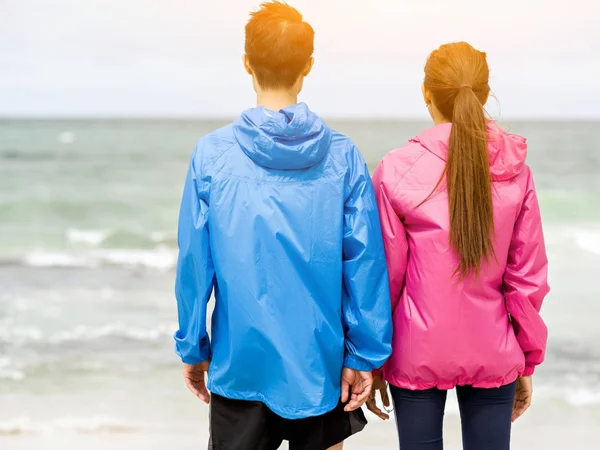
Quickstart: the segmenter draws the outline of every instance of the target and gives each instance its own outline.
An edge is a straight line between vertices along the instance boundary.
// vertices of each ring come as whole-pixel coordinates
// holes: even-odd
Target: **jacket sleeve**
[[[343,264],[343,321],[345,333],[345,346],[346,352],[344,366],[355,370],[368,371],[379,368],[383,365],[391,353],[391,343],[392,329],[388,282],[380,226],[374,193],[367,167],[358,150],[354,149],[347,180],[347,192],[344,209]]]
[[[548,264],[545,247],[539,206],[531,172],[527,168],[528,174],[526,192],[520,213],[515,224],[503,281],[505,301],[507,310],[511,317],[516,337],[525,356],[526,365],[524,375],[529,375],[533,374],[535,367],[543,362],[545,353],[547,338],[547,328],[539,313],[545,296],[550,291],[547,282]]]
[[[373,175],[373,182],[379,211],[389,277],[389,285],[392,309],[394,311],[399,302],[402,291],[404,287],[408,256],[408,243],[404,226],[400,218],[392,205],[392,195],[397,184],[397,178],[389,170],[384,159],[378,166]]]
[[[177,267],[175,289],[178,313],[179,330],[175,334],[176,352],[185,364],[196,364],[207,360],[211,357],[210,343],[206,328],[207,305],[213,289],[214,281],[214,270],[210,247],[208,223],[209,206],[208,201],[208,183],[203,181],[202,176],[196,169],[197,161],[192,156],[185,183],[179,216],[178,233],[179,253]]]

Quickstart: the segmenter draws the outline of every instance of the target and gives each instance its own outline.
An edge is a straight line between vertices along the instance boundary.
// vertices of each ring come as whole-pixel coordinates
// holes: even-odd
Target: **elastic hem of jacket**
[[[432,389],[447,390],[451,390],[458,386],[471,386],[475,388],[489,389],[501,387],[513,383],[519,376],[523,376],[524,372],[523,369],[512,373],[503,378],[485,380],[463,377],[453,380],[438,380],[431,382],[417,381],[395,376],[386,371],[384,373],[385,381],[394,386],[404,389],[416,391]]]
[[[355,370],[367,372],[371,372],[374,368],[373,365],[367,362],[363,359],[354,355],[346,355],[344,359],[344,367]]]
[[[285,419],[294,420],[320,416],[332,411],[337,407],[340,401],[340,396],[335,397],[332,401],[328,402],[323,406],[316,408],[299,409],[286,407],[280,407],[272,402],[262,394],[258,393],[224,391],[214,386],[209,380],[207,388],[210,392],[232,400],[248,401],[252,401],[264,403],[272,412]]]
[[[524,370],[522,376],[531,376],[534,374],[536,366],[532,365],[526,365]]]

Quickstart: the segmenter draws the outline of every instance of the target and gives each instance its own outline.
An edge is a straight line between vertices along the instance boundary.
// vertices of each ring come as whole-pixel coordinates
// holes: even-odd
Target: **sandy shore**
[[[50,450],[79,450],[83,448],[87,450],[162,450],[173,448],[180,450],[193,450],[204,449],[208,434],[206,418],[199,420],[196,426],[192,426],[188,420],[182,418],[182,424],[171,430],[166,430],[162,427],[155,432],[148,430],[140,433],[82,434],[57,433],[50,435],[29,436],[25,435],[0,437],[0,449],[5,450],[29,450],[33,449]],[[548,405],[540,404],[515,425],[513,432],[513,450],[595,450],[600,449],[596,435],[600,430],[600,406],[581,408],[566,406],[560,409],[556,403],[551,409]],[[382,422],[370,415],[370,424],[364,432],[348,441],[344,447],[348,450],[388,450],[397,448],[396,432],[393,422]],[[452,411],[453,406],[449,404],[451,412],[446,416],[445,446],[446,450],[460,450],[460,422],[458,416]]]

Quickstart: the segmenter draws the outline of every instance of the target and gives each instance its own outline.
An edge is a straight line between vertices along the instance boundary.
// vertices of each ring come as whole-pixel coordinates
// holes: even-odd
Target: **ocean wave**
[[[600,392],[583,389],[578,389],[573,392],[566,394],[568,402],[574,406],[583,406],[600,405]]]
[[[16,365],[10,358],[6,357],[0,357],[0,380],[20,381],[24,379],[25,375],[21,368]]]
[[[582,384],[581,380],[573,380],[573,383],[543,383],[536,388],[536,395],[541,399],[551,399],[561,401],[575,407],[583,407],[600,405],[600,389],[591,386],[574,388],[565,388],[565,384],[572,385]]]
[[[77,418],[67,417],[47,422],[36,422],[26,417],[0,422],[0,436],[37,435],[43,435],[59,433],[99,434],[110,433],[129,433],[138,431],[141,427],[137,424],[101,416],[86,418]]]
[[[102,247],[106,248],[115,247],[133,248],[142,249],[155,247],[157,244],[175,248],[177,243],[177,234],[173,231],[145,231],[126,229],[82,229],[72,227],[65,229],[65,237],[68,244],[75,247],[86,247],[91,248]]]
[[[149,234],[150,238],[153,242],[158,243],[165,243],[172,242],[176,241],[177,237],[177,234],[173,232],[154,231]]]
[[[151,328],[132,327],[123,323],[115,323],[94,327],[80,325],[70,330],[47,335],[37,328],[29,327],[6,327],[0,328],[0,342],[15,345],[23,345],[42,342],[46,344],[59,344],[95,341],[105,339],[119,338],[132,341],[155,342],[171,337],[176,328],[176,324],[160,324]],[[10,367],[10,361],[5,358],[0,358],[0,370]]]
[[[111,233],[111,230],[82,230],[74,228],[70,228],[66,230],[65,234],[68,242],[72,244],[85,244],[91,246],[97,246],[103,243],[106,239]]]
[[[20,327],[4,326],[0,328],[0,343],[12,343],[19,344],[29,342],[40,342],[43,338],[43,334],[40,329],[32,327]],[[4,364],[0,364],[0,368],[6,365],[5,360],[0,360],[0,362],[4,362]]]
[[[160,247],[153,250],[105,249],[100,249],[88,252],[79,253],[71,252],[55,252],[37,251],[27,254],[21,261],[22,264],[33,267],[49,267],[66,268],[70,267],[83,268],[95,268],[108,265],[121,266],[131,268],[135,268],[139,267],[161,271],[169,271],[175,267],[177,255],[175,250]]]
[[[94,267],[90,260],[84,256],[80,256],[71,254],[55,252],[50,252],[36,251],[26,255],[22,260],[23,264],[35,267]]]
[[[595,407],[600,404],[600,390],[592,388],[565,389],[562,384],[554,383],[540,382],[540,380],[535,380],[535,397],[534,404],[538,407],[542,407],[543,403],[549,402],[563,405],[565,404],[577,408]],[[450,390],[445,412],[446,416],[460,416],[460,411],[457,398],[456,390]]]
[[[53,344],[60,344],[70,342],[92,341],[101,339],[114,337],[137,341],[158,341],[171,336],[176,327],[170,324],[163,324],[151,329],[147,329],[132,327],[120,323],[118,324],[109,324],[96,328],[84,326],[79,326],[69,331],[61,332],[53,336],[49,337],[48,341]]]
[[[600,230],[593,231],[591,230],[577,230],[572,233],[573,237],[580,248],[595,254],[600,255]]]

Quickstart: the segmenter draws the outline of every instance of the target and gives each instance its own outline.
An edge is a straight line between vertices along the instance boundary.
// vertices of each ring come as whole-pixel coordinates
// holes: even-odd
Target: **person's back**
[[[505,133],[491,121],[488,125],[489,142],[488,149],[492,180],[493,208],[492,254],[482,265],[479,273],[469,273],[463,280],[456,271],[460,261],[450,241],[450,219],[447,188],[439,188],[438,183],[448,161],[448,146],[452,124],[441,124],[422,133],[402,148],[387,154],[379,168],[375,178],[388,186],[387,179],[397,180],[391,200],[395,213],[400,214],[407,241],[400,243],[394,230],[395,245],[407,246],[408,254],[402,264],[405,268],[403,282],[391,284],[396,327],[401,328],[411,337],[397,333],[394,343],[394,355],[385,367],[386,378],[395,385],[415,389],[441,388],[450,389],[457,385],[471,385],[477,387],[496,387],[522,374],[531,375],[534,366],[542,362],[546,334],[544,325],[537,313],[527,316],[528,345],[523,349],[517,340],[509,314],[518,320],[533,307],[539,307],[546,293],[547,262],[535,200],[531,171],[525,164],[527,146],[524,138]],[[528,215],[523,224],[522,210]],[[403,174],[399,179],[395,176],[399,172]]]
[[[546,256],[540,214],[531,172],[525,163],[527,148],[525,139],[505,133],[494,123],[485,119],[483,108],[489,94],[489,72],[485,55],[465,43],[444,45],[430,55],[425,70],[424,97],[436,126],[422,133],[403,147],[388,154],[379,165],[373,178],[379,204],[388,265],[394,322],[393,353],[383,369],[383,376],[391,385],[402,449],[442,449],[442,421],[447,389],[457,388],[463,423],[464,449],[504,450],[509,448],[511,415],[514,420],[529,406],[531,381],[529,377],[544,358],[547,330],[539,314],[543,299],[548,292]]]
[[[246,27],[246,69],[253,77],[259,106],[246,111],[232,124],[201,138],[191,159],[179,220],[179,259],[176,288],[180,327],[175,337],[177,351],[186,365],[186,375],[190,389],[207,402],[203,373],[210,365],[208,387],[211,392],[211,449],[276,449],[284,438],[296,449],[329,448],[364,427],[364,417],[358,409],[370,393],[371,370],[381,367],[391,352],[391,314],[387,274],[375,198],[365,161],[348,138],[330,129],[324,121],[296,98],[312,65],[312,29],[293,8],[279,2],[264,4]],[[206,305],[213,290],[216,298],[210,342],[206,328]]]
[[[362,190],[369,189],[368,171],[357,150],[348,138],[332,130],[302,103],[276,112],[260,108],[248,109],[234,124],[201,139],[191,164],[196,168],[195,183],[200,195],[209,205],[207,224],[217,297],[212,330],[212,360],[208,387],[211,392],[230,397],[264,401],[276,414],[289,418],[318,415],[333,409],[339,401],[340,372],[344,358],[344,325],[356,348],[348,357],[358,369],[369,371],[384,363],[389,347],[384,343],[371,342],[377,331],[368,329],[376,323],[342,323],[343,272],[353,269],[341,259],[361,258],[365,246],[375,267],[367,269],[355,262],[358,273],[352,273],[353,283],[360,283],[362,313],[385,315],[386,304],[382,304],[379,290],[387,281],[377,230],[369,230],[371,223],[364,221],[361,225],[367,243],[354,234],[355,244],[344,240],[346,199],[355,200],[356,217],[376,214],[375,204],[363,204]],[[280,380],[288,387],[283,392]]]

